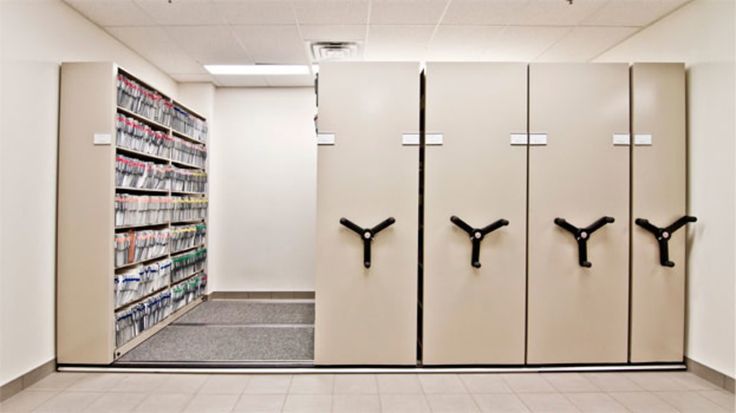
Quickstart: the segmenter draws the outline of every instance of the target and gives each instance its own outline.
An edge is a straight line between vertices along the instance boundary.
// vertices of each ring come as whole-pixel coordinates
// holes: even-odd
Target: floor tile
[[[332,412],[335,413],[378,413],[381,411],[380,400],[377,395],[333,395]]]
[[[343,375],[337,375],[334,379],[334,394],[374,394],[378,393],[378,388],[376,375],[348,374]]]
[[[571,373],[548,373],[542,374],[542,377],[550,383],[557,391],[565,393],[580,392],[597,392],[601,390],[579,373],[569,372]]]
[[[685,386],[686,390],[715,390],[719,389],[719,387],[691,373],[687,372],[674,372],[669,374],[672,379]]]
[[[419,380],[425,394],[462,394],[467,393],[467,390],[459,378],[457,374],[424,374],[419,376]]]
[[[529,412],[528,408],[523,403],[515,394],[477,394],[472,396],[479,407],[481,412],[486,413],[520,413]]]
[[[208,379],[208,375],[200,374],[179,374],[175,375],[168,375],[166,377],[156,391],[163,393],[185,393],[194,394],[201,388]]]
[[[516,393],[535,393],[556,392],[556,390],[545,380],[537,374],[520,373],[522,374],[512,374],[502,375],[503,378],[512,390]]]
[[[250,376],[238,374],[224,374],[220,375],[210,375],[198,392],[201,394],[233,394],[238,395],[242,393],[245,389],[250,380]]]
[[[620,373],[606,372],[601,373],[583,373],[582,375],[602,391],[609,392],[618,392],[645,391],[632,380]]]
[[[578,412],[575,406],[566,398],[562,394],[556,393],[526,393],[518,395],[525,405],[534,413],[559,413]]]
[[[711,391],[701,391],[697,392],[704,397],[716,403],[721,407],[726,409],[729,411],[736,411],[735,401],[733,393],[728,392],[721,390],[713,390]]]
[[[98,391],[103,392],[108,391],[114,388],[129,376],[125,374],[93,374],[82,378],[71,385],[64,391]]]
[[[307,375],[294,375],[292,378],[289,390],[289,394],[332,394],[334,386],[334,376],[326,374],[309,374]]]
[[[193,393],[161,393],[158,392],[149,394],[135,409],[134,412],[159,413],[178,413],[184,410],[184,409],[193,397]]]
[[[42,404],[57,394],[57,391],[31,391],[25,390],[0,403],[0,412],[29,412]]]
[[[413,374],[378,374],[377,379],[380,394],[423,394],[423,391],[417,375]]]
[[[233,394],[198,394],[191,400],[184,411],[184,412],[197,413],[230,413],[238,400],[239,395]]]
[[[30,390],[63,390],[80,380],[88,376],[87,374],[81,373],[53,373],[28,388]]]
[[[432,394],[426,396],[430,409],[432,413],[475,413],[480,411],[471,396],[466,394]]]
[[[263,413],[277,413],[281,412],[283,406],[286,398],[286,394],[270,394],[266,395],[260,394],[243,394],[237,402],[232,412]]]
[[[285,413],[323,413],[330,412],[332,407],[332,395],[315,395],[289,394],[287,397],[282,411]]]
[[[584,413],[625,413],[629,411],[626,408],[615,400],[610,395],[603,393],[598,392],[594,393],[570,393],[563,395],[573,403],[578,410]]]
[[[488,374],[464,374],[459,376],[470,393],[486,394],[507,393],[512,393],[511,389],[500,375]]]
[[[682,391],[687,390],[687,385],[674,379],[671,375],[666,372],[637,372],[633,373],[627,373],[626,376],[646,391]]]
[[[289,387],[291,380],[291,376],[287,375],[253,375],[250,379],[244,391],[244,394],[284,394],[288,392]]]
[[[430,412],[429,406],[424,396],[422,395],[400,394],[382,394],[380,396],[382,413],[423,413]]]
[[[637,413],[648,413],[671,412],[677,412],[674,408],[653,394],[646,392],[614,392],[608,394],[632,412]]]
[[[718,412],[731,413],[733,412],[728,412],[712,401],[702,396],[696,392],[659,392],[655,394],[669,404],[676,408],[679,412],[683,413]]]
[[[109,392],[100,397],[87,407],[84,411],[89,413],[93,412],[98,413],[113,413],[132,412],[144,399],[147,395],[143,393],[125,393],[119,392],[115,393]]]
[[[33,411],[36,412],[51,412],[55,413],[70,412],[81,412],[102,396],[104,393],[82,392],[62,392],[49,399]]]
[[[131,374],[126,376],[117,384],[107,391],[112,392],[141,393],[149,393],[160,388],[163,384],[171,375],[159,374]]]

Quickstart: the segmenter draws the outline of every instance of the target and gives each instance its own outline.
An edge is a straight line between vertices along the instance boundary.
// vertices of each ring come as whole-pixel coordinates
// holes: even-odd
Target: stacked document
[[[171,220],[176,222],[189,221],[204,219],[207,217],[208,199],[205,197],[172,197],[173,210],[171,216]]]
[[[171,220],[174,207],[174,203],[172,197],[166,196],[154,196],[122,194],[117,194],[115,198],[115,227],[122,227],[161,224],[166,223]],[[206,215],[206,202],[204,207],[204,215]]]
[[[173,137],[173,150],[171,158],[172,160],[204,168],[206,163],[207,153],[206,147],[202,145],[192,143],[176,137]]]
[[[202,142],[206,142],[208,130],[207,122],[195,116],[190,114],[185,110],[176,106],[174,109],[171,127],[175,130],[196,140]]]
[[[198,224],[196,225],[176,226],[171,229],[171,248],[172,252],[176,252],[204,244],[206,233],[206,224]]]
[[[150,89],[142,85],[138,82],[120,73],[117,78],[117,105],[133,112],[167,126],[171,125],[172,113],[174,108],[172,103],[157,92]]]
[[[116,186],[120,188],[146,189],[157,190],[168,190],[173,171],[171,165],[164,165],[151,162],[147,162],[121,155],[116,156]]]
[[[204,193],[207,189],[207,173],[203,171],[179,168],[173,167],[171,175],[171,191],[185,192]]]
[[[114,279],[115,307],[117,308],[139,299],[167,286],[170,280],[172,265],[171,259],[165,259],[148,265],[141,265],[116,275]]]
[[[172,232],[168,228],[159,230],[146,230],[130,231],[122,233],[116,233],[114,237],[115,253],[115,266],[118,267],[125,265],[158,257],[167,254],[169,250],[169,245],[172,238]]]
[[[185,306],[200,296],[204,294],[207,282],[207,275],[203,273],[175,286],[171,288],[173,312]]]
[[[174,144],[174,139],[167,133],[155,130],[131,117],[127,117],[118,113],[116,121],[116,142],[117,146],[146,154],[152,155],[165,158],[169,158]]]
[[[115,321],[116,343],[118,347],[124,344],[132,339],[142,332],[152,327],[170,315],[173,311],[171,299],[171,290],[168,289],[158,294],[157,294],[130,308],[115,313]]]
[[[207,248],[201,248],[194,251],[172,257],[172,267],[171,276],[172,284],[186,278],[204,269],[207,256]]]

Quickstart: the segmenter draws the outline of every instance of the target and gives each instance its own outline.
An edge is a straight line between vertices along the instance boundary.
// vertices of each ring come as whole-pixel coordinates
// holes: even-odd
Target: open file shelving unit
[[[147,88],[156,91],[175,106],[202,120],[206,119],[112,62],[63,63],[61,71],[58,177],[57,277],[57,363],[63,364],[108,365],[204,300],[203,294],[120,346],[116,344],[115,313],[206,272],[208,266],[174,283],[169,279],[166,286],[127,304],[116,307],[114,293],[114,274],[137,265],[148,264],[207,246],[207,236],[203,244],[178,251],[169,250],[161,256],[115,267],[113,241],[114,233],[129,230],[164,229],[173,225],[207,223],[207,219],[134,226],[115,227],[115,195],[125,193],[137,195],[178,196],[207,196],[207,191],[200,193],[147,189],[116,188],[115,173],[116,155],[122,155],[144,161],[190,169],[207,170],[196,166],[163,157],[116,146],[116,119],[118,114],[134,119],[168,135],[201,145],[205,143],[153,120],[117,105],[117,75],[121,74]]]

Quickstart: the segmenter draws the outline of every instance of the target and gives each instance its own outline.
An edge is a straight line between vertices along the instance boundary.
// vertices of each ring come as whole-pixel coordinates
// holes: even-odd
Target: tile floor
[[[384,412],[389,413],[438,412],[684,412],[712,413],[734,411],[734,396],[689,373],[683,372],[638,372],[634,373],[554,373],[472,374],[292,375],[257,375],[131,374],[109,373],[102,374],[56,373],[0,404],[1,412],[272,412]]]

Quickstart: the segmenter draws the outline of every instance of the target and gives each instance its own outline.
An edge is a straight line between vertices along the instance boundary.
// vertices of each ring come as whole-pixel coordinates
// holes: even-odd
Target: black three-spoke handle
[[[605,225],[615,221],[614,217],[604,216],[585,228],[579,228],[571,224],[563,218],[555,218],[554,223],[573,234],[578,245],[579,257],[579,265],[588,268],[592,267],[592,263],[588,261],[587,252],[587,242],[591,234]]]
[[[472,244],[471,265],[476,268],[480,268],[481,264],[479,261],[480,246],[481,242],[486,235],[500,228],[509,224],[509,221],[504,219],[500,219],[482,228],[474,228],[458,217],[453,215],[450,219],[452,223],[458,226],[468,234],[471,240]]]
[[[661,228],[654,225],[647,219],[638,218],[634,221],[638,225],[654,235],[659,245],[660,257],[660,265],[668,267],[674,267],[675,263],[669,260],[669,253],[668,242],[675,231],[689,223],[696,222],[697,218],[693,216],[683,216],[670,225],[666,227]]]
[[[381,231],[396,222],[395,218],[390,217],[375,226],[371,228],[363,228],[354,223],[346,218],[342,217],[339,222],[360,236],[363,241],[364,247],[364,264],[365,268],[371,268],[371,243],[374,237]]]

